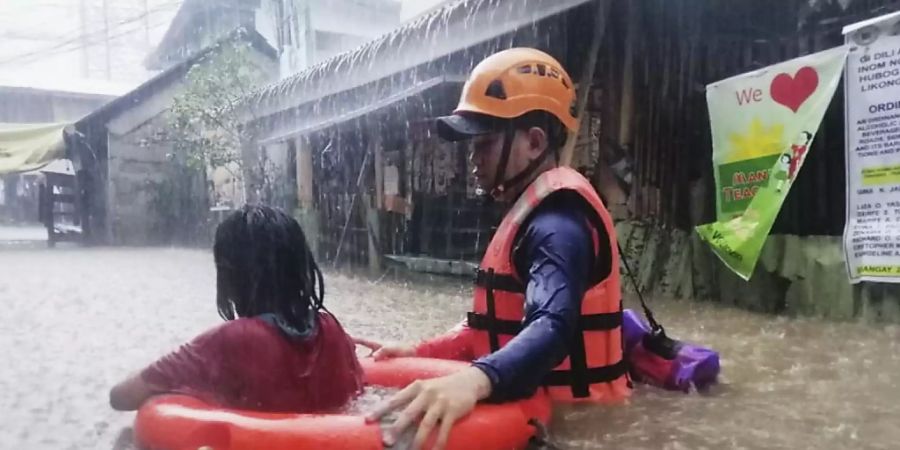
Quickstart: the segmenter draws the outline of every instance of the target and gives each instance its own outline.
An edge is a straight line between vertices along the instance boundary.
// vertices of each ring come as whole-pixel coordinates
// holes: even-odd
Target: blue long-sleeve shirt
[[[514,400],[532,395],[548,373],[568,356],[571,341],[577,337],[576,328],[584,293],[591,284],[606,277],[611,269],[611,252],[609,238],[602,227],[592,226],[588,220],[590,208],[584,200],[572,192],[559,192],[545,200],[523,225],[514,249],[513,260],[519,278],[527,283],[524,325],[522,331],[503,348],[474,362],[492,381],[492,401]],[[593,233],[598,237],[599,251],[595,255]]]

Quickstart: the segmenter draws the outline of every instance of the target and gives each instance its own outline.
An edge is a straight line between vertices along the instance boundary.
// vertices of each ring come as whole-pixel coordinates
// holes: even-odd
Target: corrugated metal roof
[[[252,109],[256,117],[263,117],[375,81],[492,39],[593,0],[459,0],[448,4],[362,46],[317,64],[289,78],[260,90],[247,100],[246,107]]]
[[[422,94],[426,94],[433,90],[442,88],[459,90],[464,81],[463,77],[445,76],[430,79],[399,90],[389,96],[374,101],[353,105],[346,105],[347,107],[335,110],[326,115],[309,115],[290,122],[288,127],[269,133],[271,136],[260,142],[266,144],[316,132],[327,128],[339,123],[350,121],[399,103],[409,98]]]

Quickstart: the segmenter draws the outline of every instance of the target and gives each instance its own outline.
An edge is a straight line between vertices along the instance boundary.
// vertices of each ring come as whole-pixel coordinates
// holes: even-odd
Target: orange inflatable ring
[[[144,404],[137,413],[134,426],[136,442],[143,448],[155,450],[292,450],[315,449],[383,450],[381,428],[378,423],[367,423],[362,416],[335,414],[312,414],[270,413],[219,408],[188,396],[168,395],[153,398]],[[447,444],[447,450],[497,449],[501,450],[524,449],[536,430],[528,423],[532,418],[548,424],[551,413],[550,398],[540,389],[536,395],[528,399],[504,404],[479,404],[472,413],[455,424]],[[464,362],[423,358],[399,358],[376,362],[370,359],[361,360],[367,384],[393,388],[403,388],[415,380],[438,377],[458,371],[470,365]]]

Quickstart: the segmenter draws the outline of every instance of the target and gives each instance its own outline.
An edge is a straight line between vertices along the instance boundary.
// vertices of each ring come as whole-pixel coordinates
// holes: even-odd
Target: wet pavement
[[[900,414],[900,327],[829,323],[772,317],[703,303],[672,301],[661,303],[657,312],[672,336],[711,345],[722,353],[723,382],[706,395],[671,393],[640,385],[629,405],[616,407],[588,406],[558,407],[551,431],[554,442],[562,449],[890,449],[900,442],[900,429],[895,425]],[[0,369],[0,449],[111,449],[121,430],[129,426],[134,414],[113,412],[107,405],[107,390],[115,382],[216,323],[212,258],[207,251],[174,249],[139,249],[25,248],[0,246],[0,352],[7,360]],[[373,279],[329,272],[326,276],[326,303],[351,333],[379,340],[414,341],[443,331],[461,319],[468,302],[468,287],[457,282],[424,278],[402,281],[391,276]]]

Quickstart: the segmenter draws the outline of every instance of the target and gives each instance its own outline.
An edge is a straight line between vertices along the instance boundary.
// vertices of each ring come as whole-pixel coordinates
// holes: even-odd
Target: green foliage
[[[242,127],[237,106],[242,97],[246,96],[263,78],[264,74],[251,60],[249,44],[237,44],[233,46],[220,48],[192,67],[188,72],[184,91],[175,98],[169,112],[167,139],[172,145],[172,159],[196,170],[200,170],[226,166],[230,163],[240,164],[240,154],[241,144],[251,137]]]
[[[170,166],[165,168],[166,176],[164,182],[148,184],[152,199],[150,207],[155,214],[155,227],[158,234],[168,240],[185,243],[201,241],[207,221],[211,183],[207,181],[207,175],[220,166],[230,170],[241,167],[241,145],[252,138],[241,125],[239,101],[264,79],[265,73],[253,63],[249,43],[224,43],[190,68],[186,75],[183,89],[175,98],[165,118],[165,124],[154,133],[153,141],[170,149],[166,156]]]

